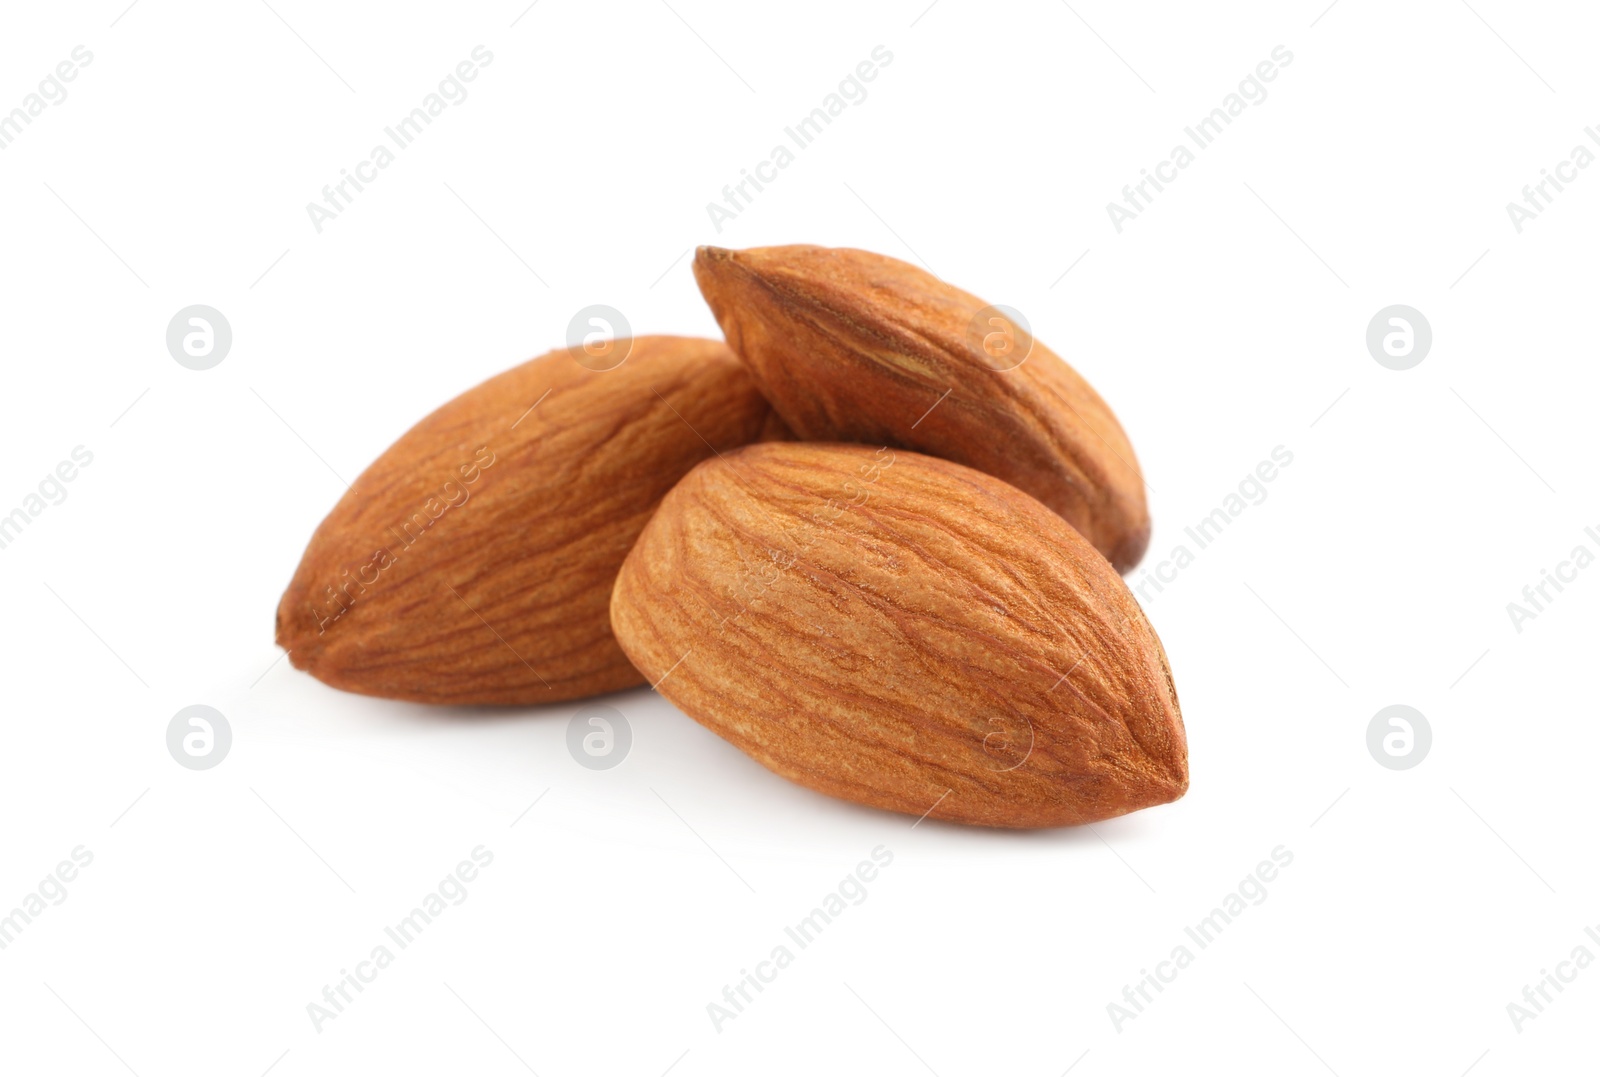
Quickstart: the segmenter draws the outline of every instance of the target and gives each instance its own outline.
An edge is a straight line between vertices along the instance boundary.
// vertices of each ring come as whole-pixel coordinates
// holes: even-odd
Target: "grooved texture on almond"
[[[764,436],[782,436],[746,370],[721,342],[675,337],[634,338],[625,363],[611,370],[589,370],[564,348],[530,361],[469,390],[422,420],[371,465],[319,526],[279,606],[277,635],[295,666],[340,689],[407,700],[462,704],[518,704],[555,702],[628,687],[642,680],[612,637],[607,609],[615,574],[663,495],[699,461]]]
[[[1187,748],[1179,707],[1161,644],[1130,592],[1106,560],[1057,515],[1011,486],[969,468],[907,451],[840,445],[787,443],[752,446],[699,465],[666,497],[619,574],[610,610],[616,636],[641,673],[678,707],[774,771],[820,792],[907,814],[1001,827],[1042,827],[1092,822],[1176,799],[1187,789]]]
[[[986,316],[987,303],[913,266],[870,252],[799,245],[732,251],[702,246],[695,258],[695,275],[732,348],[746,361],[773,407],[801,441],[846,441],[908,448],[949,459],[1002,478],[1057,511],[1123,572],[1138,562],[1148,542],[1150,526],[1141,473],[1126,435],[1105,401],[1066,363],[1019,328],[1008,342]],[[1001,340],[1001,354],[987,353],[985,339]]]

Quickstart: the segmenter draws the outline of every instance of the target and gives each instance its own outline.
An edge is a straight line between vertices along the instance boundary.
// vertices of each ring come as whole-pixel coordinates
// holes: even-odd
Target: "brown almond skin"
[[[699,247],[694,265],[697,281],[734,351],[746,361],[776,411],[801,441],[841,441],[909,448],[985,471],[1031,494],[1074,526],[1123,573],[1133,567],[1144,554],[1151,530],[1142,477],[1132,446],[1110,408],[1079,374],[1041,343],[1018,337],[1022,364],[1003,370],[985,354],[973,321],[988,303],[900,260],[860,250],[798,245],[736,250]]]
[[[1125,584],[1105,559],[1056,514],[1011,486],[967,467],[902,450],[808,443],[755,445],[699,465],[668,495],[622,567],[610,607],[614,632],[635,665],[674,704],[778,774],[823,793],[904,814],[996,827],[1049,827],[1094,822],[1179,798],[1188,786],[1186,738],[1172,680],[1160,642]]]
[[[277,639],[295,666],[340,689],[403,700],[456,704],[546,704],[626,688],[643,680],[611,636],[607,606],[616,572],[663,495],[699,461],[765,436],[782,436],[747,371],[722,343],[699,338],[636,337],[623,364],[611,370],[588,369],[564,348],[536,358],[470,389],[416,424],[365,471],[317,529],[277,610]]]

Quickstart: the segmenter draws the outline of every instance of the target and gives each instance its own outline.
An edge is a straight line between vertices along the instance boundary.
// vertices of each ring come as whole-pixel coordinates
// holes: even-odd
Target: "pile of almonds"
[[[580,348],[557,350],[490,379],[424,418],[372,464],[317,529],[277,610],[277,638],[295,665],[338,689],[439,704],[547,704],[649,683],[686,713],[779,774],[823,793],[911,815],[1006,828],[1089,823],[1180,798],[1188,786],[1186,737],[1163,646],[1120,576],[1142,557],[1150,532],[1142,477],[1123,429],[1098,393],[1006,312],[895,259],[856,250],[792,246],[735,251],[700,248],[694,272],[728,342],[659,336],[607,342],[624,361],[596,362]]]

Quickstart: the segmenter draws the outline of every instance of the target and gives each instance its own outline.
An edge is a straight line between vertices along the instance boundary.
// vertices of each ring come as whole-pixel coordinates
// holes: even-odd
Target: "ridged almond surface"
[[[1174,800],[1188,788],[1187,747],[1179,708],[1162,646],[1128,589],[1106,560],[1057,515],[1013,487],[972,469],[907,451],[827,444],[766,444],[730,453],[696,467],[666,498],[622,568],[612,601],[613,631],[636,666],[672,703],[776,772],[823,793],[911,815],[1000,827],[1043,827],[1092,822]]]
[[[1137,564],[1148,543],[1150,524],[1140,469],[1128,439],[1110,408],[1080,374],[1009,319],[1003,324],[985,302],[905,262],[865,251],[800,245],[733,251],[702,246],[694,259],[697,281],[734,351],[749,364],[765,396],[800,440],[853,442],[909,448],[994,474],[1030,494],[1067,519],[1122,572]]]
[[[607,609],[615,574],[663,495],[702,459],[782,431],[742,365],[720,341],[670,337],[634,338],[622,366],[590,370],[564,348],[511,369],[452,400],[414,426],[365,471],[317,529],[278,608],[277,637],[295,666],[340,689],[400,699],[453,704],[526,704],[554,702],[628,687],[642,680],[612,637]]]

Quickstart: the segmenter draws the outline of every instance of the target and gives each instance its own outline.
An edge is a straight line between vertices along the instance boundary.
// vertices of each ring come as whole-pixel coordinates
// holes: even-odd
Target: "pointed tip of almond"
[[[801,264],[805,258],[819,254],[834,254],[833,249],[801,244],[792,244],[734,249],[706,246],[696,247],[695,267],[709,269],[733,266],[754,273],[789,269]]]
[[[1190,780],[1187,755],[1184,753],[1169,761],[1161,778],[1155,785],[1159,798],[1154,802],[1159,804],[1171,803],[1180,799],[1188,792]]]
[[[736,312],[741,305],[735,298],[735,294],[747,289],[756,273],[747,257],[750,252],[709,246],[697,247],[691,269],[699,289],[731,344],[737,335],[736,326],[738,322]]]
[[[731,260],[734,252],[727,249],[709,246],[700,246],[696,248],[691,268],[699,288],[709,301],[718,276],[718,271],[722,264]]]
[[[1139,769],[1139,777],[1128,782],[1115,807],[1104,816],[1109,818],[1177,802],[1185,796],[1190,786],[1188,764],[1186,754],[1181,753],[1172,758],[1150,758]]]
[[[288,594],[286,593],[276,610],[274,639],[277,644],[287,650],[291,649],[290,630],[286,613],[286,607],[288,603]]]
[[[312,638],[303,629],[291,612],[294,605],[295,588],[291,586],[282,599],[276,612],[274,639],[277,645],[288,653],[291,664],[295,668],[303,670],[308,668],[315,656],[315,645]]]

